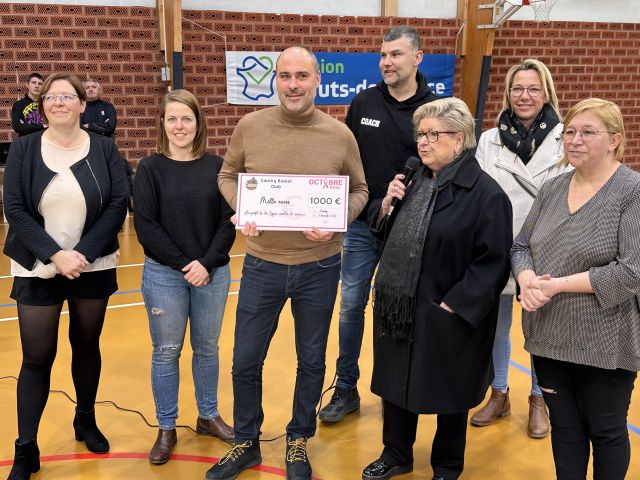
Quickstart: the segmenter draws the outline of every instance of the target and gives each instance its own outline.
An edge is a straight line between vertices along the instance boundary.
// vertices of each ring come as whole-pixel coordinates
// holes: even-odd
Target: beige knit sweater
[[[220,190],[231,207],[236,209],[237,179],[239,173],[336,175],[346,175],[350,176],[349,193],[349,223],[357,217],[367,202],[368,192],[357,144],[350,130],[342,123],[317,109],[305,116],[295,116],[287,113],[280,105],[247,114],[238,123],[233,133],[218,180]],[[265,231],[260,236],[247,238],[247,252],[261,259],[276,263],[290,265],[300,264],[327,258],[341,251],[342,234],[337,233],[328,242],[316,242],[309,240],[300,232]]]

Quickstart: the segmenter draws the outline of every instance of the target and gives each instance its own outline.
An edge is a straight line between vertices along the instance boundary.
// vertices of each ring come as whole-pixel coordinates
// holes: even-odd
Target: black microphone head
[[[421,164],[422,163],[420,159],[414,156],[410,156],[412,157],[409,157],[405,165],[406,169],[414,171],[418,169]]]

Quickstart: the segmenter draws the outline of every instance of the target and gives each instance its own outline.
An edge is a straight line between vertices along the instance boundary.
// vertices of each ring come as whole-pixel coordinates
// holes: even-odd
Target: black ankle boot
[[[88,412],[82,412],[76,409],[76,414],[74,418],[73,424],[75,432],[75,437],[77,441],[84,441],[88,450],[92,452],[101,454],[108,453],[110,447],[108,441],[98,428],[96,424],[95,415],[95,410]]]
[[[19,444],[17,439],[15,445],[15,452],[13,465],[7,480],[29,480],[32,473],[36,472],[40,469],[39,450],[36,441],[32,440],[23,444]]]

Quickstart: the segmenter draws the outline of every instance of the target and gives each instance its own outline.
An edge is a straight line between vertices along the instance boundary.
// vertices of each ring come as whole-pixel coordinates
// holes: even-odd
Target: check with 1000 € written
[[[236,219],[236,229],[242,229],[246,223],[255,222],[258,230],[298,231],[309,230],[313,228],[329,231],[343,232],[347,230],[349,180],[349,176],[305,175],[239,173],[238,180]]]

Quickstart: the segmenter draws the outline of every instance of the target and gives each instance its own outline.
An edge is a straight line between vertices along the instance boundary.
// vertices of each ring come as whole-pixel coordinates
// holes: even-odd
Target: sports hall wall
[[[0,141],[9,141],[14,137],[10,123],[11,104],[24,94],[24,76],[32,70],[45,74],[63,70],[97,78],[104,86],[103,97],[115,104],[118,115],[117,143],[123,155],[133,164],[154,150],[159,101],[166,88],[159,75],[163,60],[159,47],[155,9],[147,7],[0,3]],[[226,105],[224,50],[279,50],[295,44],[307,45],[314,50],[348,52],[377,52],[383,31],[395,24],[410,24],[420,31],[425,52],[456,54],[456,38],[460,25],[456,19],[282,14],[221,11],[183,10],[183,44],[186,88],[191,89],[205,106],[208,118],[210,151],[223,155],[236,122],[254,108]],[[511,65],[526,57],[537,57],[548,65],[554,77],[563,114],[576,101],[591,96],[598,96],[617,102],[623,110],[629,138],[624,161],[640,171],[640,23],[614,23],[555,21],[542,24],[526,20],[511,20],[496,32],[493,62],[483,128],[491,128],[501,106],[504,76]],[[346,106],[334,106],[324,109],[341,120],[346,114]],[[460,92],[460,63],[456,67],[456,95]]]

